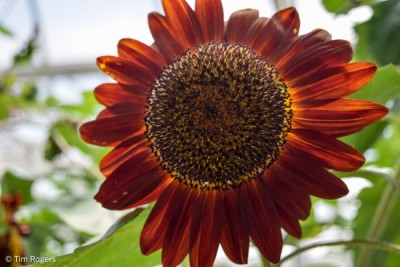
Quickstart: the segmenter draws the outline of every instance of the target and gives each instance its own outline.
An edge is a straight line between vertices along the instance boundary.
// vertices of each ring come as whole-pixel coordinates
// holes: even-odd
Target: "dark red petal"
[[[134,179],[128,176],[124,176],[119,179],[107,179],[100,188],[99,192],[95,195],[95,199],[102,204],[103,207],[112,210],[120,210],[137,207],[137,206],[145,204],[142,200],[154,191],[160,185],[164,184],[165,176],[160,175],[160,170],[153,170],[139,177],[134,177]],[[121,185],[116,186],[111,183],[120,183]]]
[[[265,26],[260,32],[258,36],[255,40],[252,49],[257,52],[258,52],[266,58],[269,59],[273,55],[284,49],[288,45],[290,44],[292,38],[298,35],[300,23],[299,17],[297,12],[295,8],[292,7],[279,11],[273,15],[269,21]]]
[[[221,41],[223,37],[224,29],[224,23],[223,8],[220,0],[207,0],[199,1],[197,0],[195,4],[195,13],[197,16],[201,26],[203,33],[203,42],[216,41]]]
[[[305,50],[300,51],[283,65],[278,67],[280,72],[280,76],[284,79],[285,83],[290,87],[300,79],[304,78],[314,73],[318,70],[327,68],[331,65],[336,65],[349,62],[352,58],[352,49],[349,42],[342,40],[331,40],[333,41],[328,41],[317,43]]]
[[[173,62],[174,58],[178,56],[185,51],[189,47],[185,47],[179,42],[180,40],[174,35],[180,33],[174,33],[174,31],[171,27],[167,21],[165,17],[158,13],[153,12],[148,15],[149,25],[152,34],[155,41],[155,44],[168,62]]]
[[[117,103],[123,102],[127,102],[141,104],[143,107],[146,100],[147,95],[151,87],[146,87],[132,86],[120,84],[109,83],[107,84],[103,84],[95,88],[94,94],[98,102],[106,106],[111,106]]]
[[[272,263],[277,263],[280,259],[280,255],[282,250],[283,242],[280,229],[280,223],[275,205],[270,193],[266,188],[256,181],[255,181],[241,185],[238,191],[240,192],[240,199],[243,203],[242,207],[242,211],[245,216],[246,223],[251,237],[260,252]]]
[[[374,63],[359,62],[357,63],[352,63],[319,70],[311,75],[298,80],[294,82],[290,89],[292,97],[295,101],[299,101],[311,99],[335,99],[342,98],[350,94],[355,92],[367,84],[373,77],[377,68]]]
[[[343,196],[348,193],[348,189],[345,183],[334,175],[321,167],[317,164],[310,162],[310,160],[301,158],[299,155],[292,155],[285,149],[281,154],[279,160],[274,163],[270,168],[282,179],[287,183],[294,184],[308,193],[315,196],[327,199],[335,199]]]
[[[290,42],[286,48],[287,49],[283,49],[274,54],[269,56],[270,61],[278,67],[282,66],[289,60],[301,51],[305,50],[315,44],[325,41],[331,40],[331,35],[327,31],[320,29],[316,29],[311,32],[293,39],[291,43]]]
[[[193,210],[199,200],[199,190],[193,190],[189,187],[182,184],[180,186],[184,188],[182,193],[178,197],[175,203],[175,205],[170,222],[164,226],[168,228],[164,238],[162,254],[162,264],[166,267],[174,267],[181,263],[189,252],[189,241],[190,227],[193,215]]]
[[[216,256],[221,237],[222,223],[224,221],[223,214],[223,200],[220,192],[215,190],[209,191],[202,191],[199,199],[194,211],[190,234],[190,266],[195,267],[212,267]]]
[[[295,114],[294,119],[297,124],[305,128],[323,132],[326,134],[336,136],[341,136],[356,132],[364,128],[364,127],[377,121],[384,117],[388,112],[387,108],[378,104],[368,101],[352,99],[340,99],[324,105],[319,105],[325,101],[323,100],[308,101],[311,104],[303,103],[299,103],[300,107],[295,109]]]
[[[125,57],[134,61],[136,61],[147,67],[148,69],[153,71],[157,74],[163,70],[163,68],[167,63],[162,55],[157,51],[151,47],[137,40],[131,39],[126,38],[119,41],[118,48],[118,52],[121,57]]]
[[[162,0],[163,5],[169,25],[170,25],[177,37],[185,48],[194,48],[197,44],[202,42],[202,37],[203,35],[201,27],[196,15],[189,5],[187,4],[185,0]]]
[[[121,115],[126,115],[130,114],[131,115],[133,120],[144,120],[144,111],[145,113],[144,103],[139,104],[126,102],[122,102],[106,108],[101,111],[98,115],[96,119],[100,119],[109,118]]]
[[[224,223],[222,231],[221,242],[222,247],[225,253],[232,262],[239,264],[247,264],[248,259],[249,247],[249,234],[246,227],[244,223],[244,219],[243,215],[240,211],[240,200],[236,191],[234,190],[227,190],[224,194],[224,212],[225,210],[224,219]]]
[[[104,181],[95,197],[97,201],[101,202],[103,206],[109,209],[123,209],[137,205],[138,202],[142,203],[142,199],[150,194],[159,186],[163,184],[163,180],[167,179],[166,172],[164,172],[153,157],[149,148],[147,148],[131,157],[130,159],[123,163]]]
[[[301,238],[302,232],[302,230],[298,220],[295,216],[291,215],[291,213],[282,209],[283,208],[277,207],[277,210],[282,227],[287,233],[297,238]]]
[[[161,197],[160,196],[173,180],[167,175],[163,175],[165,176],[160,176],[161,180],[157,187],[152,190],[151,192],[146,195],[138,196],[139,200],[132,205],[129,206],[128,209],[151,203],[159,199]]]
[[[143,65],[137,62],[129,60],[125,58],[109,56],[104,56],[97,59],[97,64],[101,70],[114,79],[118,82],[124,84],[136,85],[143,86],[151,86],[156,77],[157,74],[147,68]]]
[[[254,45],[255,41],[259,35],[261,31],[265,28],[269,21],[269,19],[265,17],[259,17],[252,23],[248,30],[246,35],[242,34],[244,35],[243,42],[247,45],[251,47]]]
[[[145,129],[145,124],[143,120],[137,120],[133,119],[131,114],[126,115],[121,115],[109,118],[91,121],[84,124],[80,126],[80,133],[81,137],[85,142],[101,146],[115,146],[131,136],[135,136],[139,134],[144,133]]]
[[[287,138],[286,149],[291,153],[295,154],[300,157],[308,159],[311,159],[324,167],[340,171],[353,171],[359,169],[365,162],[363,155],[353,148],[331,136],[326,135],[315,131],[302,129],[292,129]]]
[[[240,10],[233,13],[228,20],[224,39],[229,42],[234,43],[242,44],[246,44],[243,39],[244,33],[246,33],[250,27],[259,16],[258,10],[252,9],[248,9],[244,10]]]
[[[171,217],[175,210],[177,205],[183,205],[177,200],[181,198],[185,188],[179,182],[173,181],[164,191],[156,203],[147,219],[142,231],[140,239],[140,244],[142,253],[146,255],[150,254],[155,251],[161,248],[164,241],[168,226],[171,221]]]
[[[144,135],[139,135],[128,139],[117,146],[102,159],[100,163],[100,169],[103,174],[107,176],[123,163],[128,160],[147,149],[147,140]]]
[[[276,203],[276,205],[280,207],[297,218],[302,219],[306,219],[309,215],[311,207],[311,201],[309,195],[300,188],[292,184],[288,184],[281,180],[278,174],[271,171],[266,171],[261,177],[262,181],[267,188]]]

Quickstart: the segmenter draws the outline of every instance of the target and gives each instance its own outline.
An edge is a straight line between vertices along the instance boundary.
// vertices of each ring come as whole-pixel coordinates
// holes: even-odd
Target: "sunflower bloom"
[[[279,11],[270,18],[260,17],[257,10],[248,9],[234,12],[225,24],[220,0],[196,0],[194,11],[184,0],[162,0],[165,15],[149,13],[149,26],[155,42],[150,46],[133,39],[122,39],[118,45],[118,57],[106,56],[98,58],[97,65],[117,82],[99,85],[95,90],[96,99],[106,107],[95,120],[83,124],[80,129],[81,136],[87,143],[114,148],[100,163],[101,172],[107,177],[95,197],[105,208],[117,210],[131,208],[157,201],[144,226],[140,242],[142,252],[146,255],[162,248],[162,262],[164,266],[176,266],[189,254],[191,266],[213,266],[219,244],[231,261],[240,264],[247,263],[250,238],[268,260],[275,263],[279,261],[283,243],[281,229],[298,238],[302,235],[299,221],[308,218],[311,206],[310,195],[332,200],[347,195],[348,189],[344,183],[327,170],[354,171],[364,164],[364,156],[336,138],[354,133],[387,115],[386,107],[368,101],[343,98],[368,84],[377,69],[371,62],[349,63],[352,57],[352,48],[346,40],[332,40],[328,32],[318,29],[299,37],[299,16],[294,7]]]

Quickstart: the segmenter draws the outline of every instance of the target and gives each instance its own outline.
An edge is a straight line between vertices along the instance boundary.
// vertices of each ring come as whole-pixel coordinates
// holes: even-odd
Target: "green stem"
[[[260,253],[261,257],[262,265],[264,267],[270,267],[272,266],[270,262],[261,254]]]
[[[395,183],[388,183],[385,188],[381,198],[374,215],[373,215],[371,223],[365,238],[369,240],[379,240],[382,235],[385,228],[390,217],[390,214],[394,206],[397,199],[398,194],[397,190],[397,186],[400,182],[400,160],[398,161],[394,179]],[[359,260],[357,267],[366,267],[369,265],[371,257],[374,251],[368,248],[364,248],[360,251]]]
[[[328,246],[337,246],[341,245],[350,246],[358,246],[367,247],[379,250],[387,251],[387,252],[400,254],[400,246],[393,244],[380,241],[364,240],[337,240],[339,241],[320,242],[299,248],[285,257],[281,259],[281,261],[275,266],[277,267],[281,266],[281,264],[298,255],[305,251],[310,250],[314,248]]]

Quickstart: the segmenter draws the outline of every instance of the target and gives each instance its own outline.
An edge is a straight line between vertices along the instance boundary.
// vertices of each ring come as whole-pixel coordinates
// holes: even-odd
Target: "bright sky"
[[[29,7],[29,1],[36,1],[39,8],[38,12],[40,16],[41,34],[40,44],[42,48],[36,62],[54,64],[85,63],[94,63],[97,56],[108,54],[116,54],[116,45],[119,39],[126,37],[134,38],[147,43],[152,43],[152,38],[147,23],[147,14],[152,11],[161,11],[161,0],[117,0],[113,1],[107,0],[59,0],[55,1],[49,0],[0,0],[0,22],[16,34],[11,39],[0,35],[0,70],[10,65],[10,57],[22,47],[23,42],[27,39],[32,30],[32,17]],[[359,8],[347,16],[334,17],[326,12],[321,4],[321,0],[295,0],[295,5],[300,13],[301,23],[300,33],[306,33],[316,28],[323,28],[331,32],[335,39],[354,40],[351,26],[356,22],[368,19],[371,12],[366,8]],[[222,0],[225,12],[225,20],[233,12],[240,9],[249,8],[259,9],[261,15],[270,17],[275,11],[271,0]],[[187,0],[193,6],[194,0]]]

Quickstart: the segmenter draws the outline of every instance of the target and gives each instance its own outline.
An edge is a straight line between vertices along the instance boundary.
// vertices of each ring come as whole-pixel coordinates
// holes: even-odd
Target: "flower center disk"
[[[247,47],[223,42],[211,42],[187,51],[166,67],[154,83],[149,95],[145,119],[146,125],[146,134],[153,152],[163,168],[167,170],[173,178],[194,188],[224,190],[236,187],[255,178],[270,166],[278,157],[286,141],[286,137],[291,127],[292,112],[290,95],[284,82],[279,79],[276,68]]]

